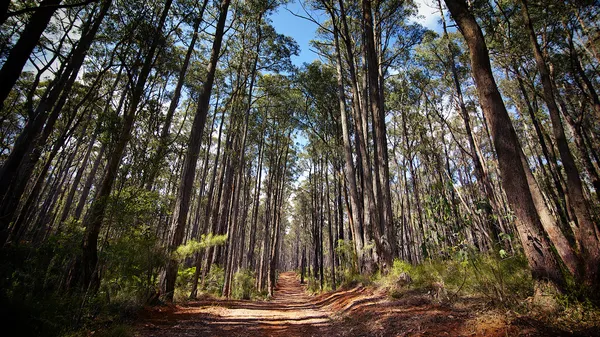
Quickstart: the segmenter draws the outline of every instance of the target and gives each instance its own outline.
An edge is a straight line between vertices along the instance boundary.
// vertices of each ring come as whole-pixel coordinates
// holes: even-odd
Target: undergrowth
[[[476,254],[463,259],[439,260],[430,260],[415,266],[400,260],[395,260],[393,267],[387,275],[377,280],[377,284],[390,290],[391,295],[395,297],[400,296],[407,287],[397,284],[401,273],[409,275],[412,281],[408,287],[413,289],[422,290],[438,297],[439,300],[449,300],[458,296],[481,296],[491,303],[504,304],[515,304],[533,294],[533,281],[524,257],[517,255],[505,258],[501,258],[482,254]]]
[[[516,317],[524,315],[538,319],[546,324],[568,330],[598,329],[600,320],[600,308],[588,298],[575,291],[568,291],[564,293],[546,292],[541,296],[534,296],[534,284],[526,258],[521,255],[462,254],[455,258],[443,260],[430,260],[418,265],[412,265],[402,260],[395,260],[393,266],[388,274],[382,277],[374,276],[376,286],[386,289],[391,297],[400,298],[412,291],[430,295],[434,301],[448,303],[458,302],[466,298],[478,298],[490,308],[502,308],[510,316]],[[410,282],[406,282],[406,275],[410,277]]]
[[[256,276],[254,271],[247,269],[242,269],[234,273],[231,288],[231,298],[236,299],[250,300],[267,298],[267,290],[259,292],[256,287]],[[216,264],[211,266],[211,269],[205,279],[204,283],[204,287],[198,290],[204,295],[212,297],[223,297],[223,291],[225,272],[223,268]],[[177,302],[185,302],[189,300],[189,296],[194,275],[197,267],[185,268],[181,267],[179,270],[175,289],[174,300]]]

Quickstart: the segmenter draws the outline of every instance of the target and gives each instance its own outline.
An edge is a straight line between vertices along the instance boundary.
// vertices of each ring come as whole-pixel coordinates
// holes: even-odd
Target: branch
[[[88,0],[80,3],[70,4],[59,5],[61,4],[54,5],[50,5],[34,7],[30,7],[19,10],[12,12],[7,13],[5,16],[5,20],[13,16],[16,16],[35,11],[42,9],[51,8],[61,9],[62,8],[71,8],[80,6],[84,6],[97,1],[99,0]]]
[[[291,14],[296,17],[306,20],[315,24],[320,28],[332,34],[334,33],[331,30],[324,26],[308,12],[303,3],[301,3],[301,5],[306,15],[306,16],[301,15],[293,12],[289,9],[286,7],[285,9]]]

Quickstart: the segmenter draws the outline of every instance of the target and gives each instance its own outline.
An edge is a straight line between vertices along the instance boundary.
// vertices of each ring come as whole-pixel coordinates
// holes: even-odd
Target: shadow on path
[[[270,301],[263,301],[219,300],[190,302],[174,311],[153,315],[138,329],[138,336],[150,337],[177,336],[315,336],[332,324],[328,313],[312,301],[313,297],[306,294],[305,287],[296,279],[296,275],[292,272],[281,273],[278,281],[274,296]]]
[[[384,293],[361,287],[342,290],[313,297],[308,295],[304,286],[300,284],[293,272],[281,273],[274,296],[270,301],[251,301],[218,299],[189,302],[183,306],[150,308],[147,312],[148,316],[136,325],[136,337],[195,336],[313,336],[326,337],[349,336],[470,336],[493,337],[514,336],[573,336],[567,332],[549,328],[539,321],[531,319],[510,319],[493,311],[484,309],[481,305],[482,300],[462,301],[453,307],[433,303],[430,295],[406,290],[398,300],[389,299]],[[583,336],[596,335],[584,333]]]

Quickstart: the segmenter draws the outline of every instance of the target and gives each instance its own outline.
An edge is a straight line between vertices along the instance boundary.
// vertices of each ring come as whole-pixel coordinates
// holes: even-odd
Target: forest
[[[178,312],[208,306],[259,308],[302,315],[300,302],[314,303],[306,309],[324,319],[280,317],[271,324],[284,330],[264,330],[268,324],[254,317],[253,330],[225,330],[213,313],[201,312],[190,318],[201,335],[383,335],[415,335],[411,320],[391,310],[385,320],[375,310],[404,305],[425,310],[414,324],[431,334],[494,336],[489,330],[465,332],[476,312],[501,312],[507,335],[517,335],[531,325],[538,335],[596,335],[600,326],[600,2],[591,0],[7,0],[0,3],[0,323],[18,336],[182,336],[193,330],[170,330],[154,321],[173,319]],[[308,48],[318,56],[313,62],[293,62],[302,49],[293,37],[278,32],[272,20],[294,4],[295,16],[317,27]],[[421,4],[436,11],[438,29],[432,30],[415,21]],[[341,314],[383,324],[381,331],[359,330]],[[448,310],[442,324],[422,321],[437,310]],[[369,300],[375,309],[359,305]],[[355,301],[343,308],[342,299]]]

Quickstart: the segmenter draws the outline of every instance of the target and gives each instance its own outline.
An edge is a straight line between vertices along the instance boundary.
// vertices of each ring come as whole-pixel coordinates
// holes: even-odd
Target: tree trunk
[[[517,217],[516,227],[534,278],[537,282],[550,281],[559,288],[564,288],[565,281],[560,271],[558,263],[545,236],[529,189],[525,170],[530,168],[513,164],[520,161],[522,150],[492,73],[488,51],[482,32],[474,17],[470,12],[464,0],[445,0],[451,14],[458,25],[469,47],[472,70],[481,106],[490,127],[494,145],[497,153],[502,182],[510,205]]]
[[[150,191],[158,173],[160,170],[166,154],[169,141],[170,129],[175,111],[178,105],[181,96],[181,92],[186,78],[186,75],[199,33],[198,30],[203,20],[203,15],[208,2],[208,0],[204,0],[200,12],[194,22],[192,30],[192,38],[188,47],[182,66],[178,75],[178,79],[173,96],[169,105],[159,139],[159,144],[154,154],[150,159],[150,172],[146,180],[146,189]]]
[[[189,207],[190,199],[200,147],[209,106],[210,99],[223,38],[230,0],[221,0],[219,18],[217,24],[209,63],[206,78],[199,99],[198,106],[193,123],[192,130],[188,142],[183,171],[180,185],[178,195],[179,204],[173,217],[176,222],[174,235],[169,247],[169,251],[174,251],[181,243],[183,239]],[[165,276],[164,294],[167,301],[172,302],[177,274],[178,264],[176,260],[170,258]]]
[[[4,106],[4,104],[10,92],[20,76],[22,71],[30,56],[50,21],[57,8],[56,6],[60,4],[62,0],[43,0],[40,4],[38,9],[33,13],[20,36],[19,39],[10,52],[0,71],[0,78],[2,78],[0,85],[0,111]],[[4,2],[8,3],[10,2],[5,0]]]
[[[0,169],[0,196],[1,200],[0,233],[0,246],[6,237],[3,233],[8,229],[8,225],[13,219],[17,204],[23,193],[25,185],[30,178],[41,154],[41,150],[50,135],[74,84],[80,69],[102,21],[106,15],[112,2],[111,0],[105,0],[97,17],[87,22],[81,39],[74,49],[68,62],[64,68],[63,73],[54,80],[52,88],[47,95],[41,100],[31,118],[17,139],[9,156]],[[0,73],[0,78],[4,78],[4,69],[9,63],[8,58]],[[31,20],[40,12],[45,13],[51,9],[37,10]],[[2,99],[2,88],[7,82],[0,85],[0,102]],[[94,85],[99,81],[98,77],[88,94],[92,94]],[[53,110],[49,114],[47,110]]]
[[[355,233],[362,233],[363,223],[359,204],[359,200],[354,162],[352,155],[352,147],[349,130],[350,125],[348,121],[346,105],[345,91],[342,73],[342,61],[337,29],[334,25],[334,38],[336,53],[336,61],[338,92],[342,130],[342,134],[344,147],[345,164],[344,169],[345,175],[349,185],[351,209],[349,213],[349,217]],[[362,235],[357,235],[354,242],[357,251],[360,255],[365,244]],[[362,269],[362,259],[359,259],[358,271]],[[334,19],[332,15],[332,20]]]
[[[552,123],[553,132],[567,178],[567,188],[570,205],[573,211],[575,223],[574,231],[585,266],[584,283],[589,286],[597,286],[600,279],[599,275],[600,261],[600,242],[597,228],[591,217],[588,205],[584,195],[581,179],[574,159],[569,147],[562,123],[558,106],[555,99],[553,86],[549,71],[538,43],[529,14],[526,0],[521,0],[523,17],[529,34],[530,41],[542,82],[544,99],[547,105]]]
[[[81,263],[81,267],[83,272],[83,287],[95,290],[99,284],[99,279],[96,271],[98,260],[97,249],[98,243],[98,239],[109,197],[111,193],[125,149],[131,136],[131,132],[139,104],[144,93],[145,85],[151,70],[155,55],[159,42],[159,38],[155,37],[147,54],[131,97],[128,110],[124,113],[122,126],[112,153],[109,156],[105,175],[96,197],[89,210],[84,221],[86,229],[83,242],[83,251]],[[161,30],[166,20],[168,12],[173,0],[167,0],[165,4],[156,30]]]
[[[392,267],[393,258],[396,254],[396,238],[393,220],[390,185],[387,136],[385,121],[384,99],[382,95],[381,80],[379,74],[380,66],[375,45],[375,31],[373,27],[373,18],[371,0],[362,0],[366,55],[366,61],[368,78],[369,98],[373,120],[375,153],[374,158],[376,190],[378,198],[377,210],[380,219],[373,226],[378,244],[378,253],[383,257],[382,266],[384,271]]]

